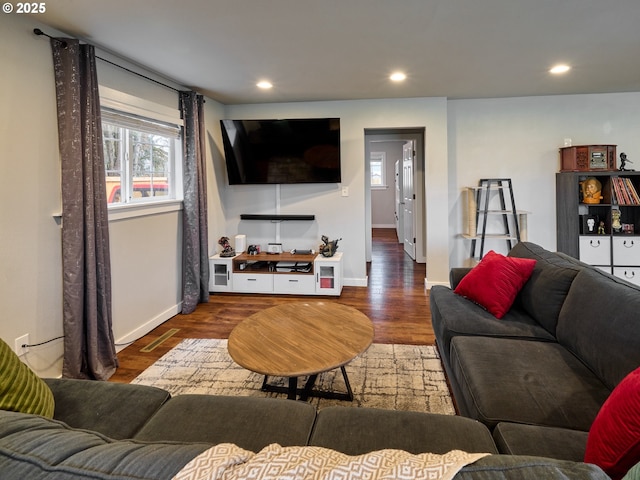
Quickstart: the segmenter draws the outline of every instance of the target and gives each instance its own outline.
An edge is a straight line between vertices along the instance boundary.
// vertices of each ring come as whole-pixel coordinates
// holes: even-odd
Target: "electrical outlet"
[[[349,187],[347,186],[343,186],[345,187],[342,187],[341,193],[343,197],[348,197],[349,195]]]
[[[25,354],[29,351],[29,347],[23,347],[23,345],[29,345],[29,334],[25,334],[15,339],[15,343],[14,347],[15,353],[19,356],[21,356]]]

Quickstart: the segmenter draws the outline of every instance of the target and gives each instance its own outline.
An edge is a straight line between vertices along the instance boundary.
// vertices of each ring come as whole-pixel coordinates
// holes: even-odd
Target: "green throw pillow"
[[[41,379],[25,364],[19,358],[4,341],[0,338],[0,409],[24,413],[34,414],[52,418],[54,413],[54,400],[52,392],[46,383]]]

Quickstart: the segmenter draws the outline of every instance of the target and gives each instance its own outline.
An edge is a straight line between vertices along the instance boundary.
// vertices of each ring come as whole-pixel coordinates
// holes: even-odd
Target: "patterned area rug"
[[[319,409],[332,405],[380,408],[451,414],[455,414],[436,346],[420,346],[391,344],[372,344],[367,351],[345,366],[354,395],[354,402],[328,399],[312,398],[308,401]],[[263,376],[246,370],[235,363],[227,353],[227,340],[205,339],[185,339],[136,378],[132,383],[159,387],[169,391],[172,395],[189,394],[208,394],[238,396],[284,397],[284,394],[269,393],[261,391]],[[346,391],[340,368],[319,375],[315,385],[318,390]],[[270,383],[287,386],[287,378],[269,378]],[[299,379],[299,385],[303,384],[304,379]]]

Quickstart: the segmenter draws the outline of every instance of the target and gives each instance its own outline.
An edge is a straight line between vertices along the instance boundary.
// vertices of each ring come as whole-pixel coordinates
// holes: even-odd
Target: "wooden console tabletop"
[[[272,307],[252,315],[236,326],[231,333],[228,340],[228,352],[235,362],[247,369],[267,376],[290,377],[289,398],[295,398],[294,391],[297,387],[296,378],[302,376],[309,376],[313,378],[305,389],[308,395],[317,374],[337,368],[342,368],[349,393],[352,397],[344,369],[345,365],[366,350],[372,343],[374,336],[374,328],[370,319],[357,309],[333,302],[311,301],[286,303]]]

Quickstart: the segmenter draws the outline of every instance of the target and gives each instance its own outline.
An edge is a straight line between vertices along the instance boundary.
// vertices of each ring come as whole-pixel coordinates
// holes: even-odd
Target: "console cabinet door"
[[[342,253],[337,253],[332,257],[327,257],[317,256],[314,264],[314,268],[316,284],[316,294],[323,295],[340,295],[342,288]]]
[[[223,258],[217,255],[210,257],[209,262],[210,271],[209,282],[209,292],[229,292],[233,290],[232,279],[232,258],[230,257]]]

